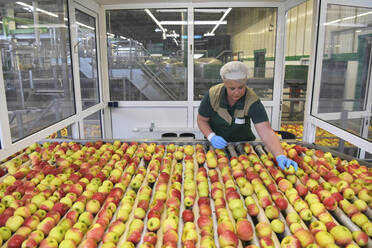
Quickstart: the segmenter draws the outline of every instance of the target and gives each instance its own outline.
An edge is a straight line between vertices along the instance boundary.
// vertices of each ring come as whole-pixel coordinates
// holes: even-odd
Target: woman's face
[[[227,90],[227,94],[228,100],[231,100],[235,102],[241,98],[245,93],[246,87],[245,81],[241,80],[226,80],[225,79],[224,84]]]

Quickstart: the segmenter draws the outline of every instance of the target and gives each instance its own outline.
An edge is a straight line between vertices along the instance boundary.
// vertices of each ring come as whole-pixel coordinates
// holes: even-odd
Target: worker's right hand
[[[215,135],[214,133],[213,133],[209,135],[208,139],[211,143],[214,148],[219,149],[224,149],[222,148],[226,147],[227,143],[225,139],[223,137]]]

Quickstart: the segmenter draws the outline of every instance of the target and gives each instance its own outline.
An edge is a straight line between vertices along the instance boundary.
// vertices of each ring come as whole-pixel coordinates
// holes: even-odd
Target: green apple
[[[88,227],[92,224],[94,218],[92,214],[93,213],[88,212],[85,212],[81,213],[81,214],[78,219],[78,222],[82,222],[82,223],[86,224],[87,228]]]
[[[6,227],[7,227],[13,232],[17,231],[18,228],[23,224],[24,220],[21,216],[15,215],[13,216],[11,216],[6,222]]]
[[[76,246],[75,242],[72,240],[64,240],[59,244],[59,248],[75,248]]]
[[[63,227],[57,225],[53,228],[51,230],[48,237],[54,238],[59,243],[63,240],[65,233],[65,229],[64,231]]]
[[[77,202],[76,202],[72,205],[72,209],[76,211],[80,214],[84,212],[85,208],[85,204],[83,202],[79,201]]]
[[[0,235],[2,239],[3,241],[4,239],[4,241],[9,239],[10,238],[12,234],[11,230],[7,227],[3,226],[4,227],[0,227]]]

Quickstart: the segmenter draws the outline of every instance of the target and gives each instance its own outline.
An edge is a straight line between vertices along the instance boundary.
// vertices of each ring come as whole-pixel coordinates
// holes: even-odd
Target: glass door
[[[283,138],[290,138],[292,133],[299,139],[301,139],[303,131],[303,125],[307,83],[309,60],[311,49],[311,32],[313,20],[313,0],[308,0],[298,5],[286,10],[286,26],[285,49],[284,72],[284,79],[282,92],[281,117],[281,123],[280,128]]]
[[[355,140],[351,136],[357,136],[371,143],[372,139],[369,130],[371,114],[371,77],[372,51],[371,47],[372,41],[372,5],[360,5],[356,2],[346,1],[341,2],[328,0],[321,3],[320,27],[319,32],[320,37],[318,41],[317,69],[315,75],[314,88],[312,96],[311,115],[317,119],[348,133],[351,138],[346,140]],[[340,149],[345,146],[340,141]]]
[[[101,107],[102,109],[102,101],[100,81],[100,74],[98,66],[100,63],[99,57],[98,34],[98,14],[90,9],[85,8],[78,4],[74,4],[71,9],[72,13],[72,35],[74,38],[73,49],[74,63],[74,78],[77,82],[75,85],[77,108],[83,120],[79,122],[80,134],[80,138],[98,137],[102,137],[102,115]],[[99,132],[91,131],[88,130],[99,130]],[[93,118],[94,121],[88,121]]]

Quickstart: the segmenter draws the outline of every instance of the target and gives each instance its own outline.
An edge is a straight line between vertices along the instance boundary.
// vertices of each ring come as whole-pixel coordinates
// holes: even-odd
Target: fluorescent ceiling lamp
[[[187,10],[185,9],[157,9],[156,12],[171,13],[178,13],[187,12]]]
[[[31,24],[29,25],[19,25],[16,27],[21,28],[66,28],[68,27],[64,24]]]
[[[164,33],[166,32],[166,28],[165,30],[164,28],[155,17],[148,9],[145,9],[145,11],[152,19],[158,26],[163,32]]]
[[[41,12],[50,16],[55,17],[56,17],[57,19],[58,15],[42,9],[38,8],[35,9],[40,12]],[[21,2],[15,2],[19,5],[30,8],[33,12],[34,11],[34,7],[28,4]]]
[[[176,39],[174,37],[173,40],[178,47],[178,43]]]
[[[227,24],[227,21],[194,21],[194,24],[197,25],[216,25]],[[163,25],[187,25],[187,21],[160,21],[160,24]]]
[[[327,26],[331,26],[344,27],[353,27],[357,28],[357,27],[361,28],[368,27],[368,25],[366,24],[350,23],[333,23],[331,24],[327,24]]]
[[[95,30],[96,29],[92,27],[82,23],[78,22],[75,23],[78,25],[84,27],[91,30]]]
[[[207,13],[223,13],[227,11],[229,9],[194,9],[194,12]],[[183,13],[188,11],[185,9],[157,9],[156,12],[171,13]]]
[[[194,12],[207,13],[223,13],[229,10],[227,9],[195,9]]]
[[[120,38],[126,40],[127,38],[123,36],[119,36]]]
[[[325,26],[340,22],[349,20],[354,19],[358,17],[366,16],[367,15],[372,14],[372,11],[368,11],[370,12],[365,12],[357,15],[341,18],[336,20],[324,23],[324,25],[327,25]]]
[[[161,57],[163,55],[161,54],[150,54],[151,56],[156,57]]]
[[[204,54],[194,54],[194,59],[198,59],[204,56]]]
[[[173,34],[166,34],[166,37],[169,37],[178,38],[180,35],[176,33],[171,33]]]
[[[205,33],[204,36],[214,36],[214,34],[216,30],[219,26],[221,24],[225,21],[224,20],[229,13],[232,9],[233,8],[228,8],[227,10],[216,25],[214,27],[212,30],[212,31]]]
[[[229,8],[224,14],[219,21],[220,23],[223,22],[226,17],[232,9],[233,8]],[[220,24],[216,24],[216,25],[212,30],[210,33],[214,33],[216,29],[217,29]]]

